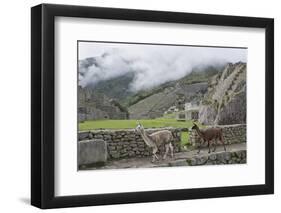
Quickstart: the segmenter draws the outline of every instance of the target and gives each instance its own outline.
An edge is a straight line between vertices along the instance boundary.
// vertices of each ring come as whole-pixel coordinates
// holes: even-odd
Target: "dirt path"
[[[149,168],[158,167],[181,166],[188,166],[187,161],[191,161],[195,159],[198,159],[202,161],[202,159],[207,161],[210,157],[215,159],[218,156],[222,156],[227,159],[227,163],[236,163],[234,162],[230,162],[233,153],[240,153],[246,150],[246,143],[241,144],[237,144],[227,145],[227,150],[228,151],[224,152],[223,146],[218,146],[216,152],[208,153],[208,148],[202,148],[201,153],[197,154],[198,149],[182,152],[176,153],[173,159],[169,156],[164,160],[160,159],[159,161],[152,163],[151,161],[152,157],[140,158],[132,158],[116,160],[112,161],[108,161],[106,165],[101,167],[85,167],[80,170],[85,170],[108,169],[114,169],[137,168]],[[200,162],[199,165],[203,165]]]

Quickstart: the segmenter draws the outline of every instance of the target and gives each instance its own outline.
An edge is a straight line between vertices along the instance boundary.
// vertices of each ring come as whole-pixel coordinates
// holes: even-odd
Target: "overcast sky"
[[[171,80],[176,80],[190,73],[194,67],[199,66],[222,64],[230,62],[235,63],[240,61],[245,62],[247,61],[247,49],[235,48],[229,48],[207,47],[154,45],[129,44],[111,43],[83,42],[79,42],[79,60],[92,57],[97,57],[97,61],[98,65],[94,65],[86,69],[79,68],[79,84],[84,87],[90,84],[94,84],[102,80],[106,80],[112,78],[131,72],[135,72],[135,77],[130,89],[136,91],[153,87]],[[102,57],[105,53],[106,56]]]

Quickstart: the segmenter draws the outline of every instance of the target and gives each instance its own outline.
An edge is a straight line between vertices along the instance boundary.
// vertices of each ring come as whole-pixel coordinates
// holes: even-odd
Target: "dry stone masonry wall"
[[[150,156],[152,152],[151,148],[146,145],[141,136],[132,129],[125,130],[96,130],[79,132],[78,136],[79,144],[83,141],[90,141],[94,139],[100,139],[105,141],[107,147],[108,157],[110,159],[116,159],[134,157],[141,157]],[[170,130],[173,134],[175,138],[173,142],[174,146],[174,152],[181,152],[180,141],[181,133],[181,129],[171,128],[154,128],[152,129],[146,129],[146,132],[150,134],[157,131],[165,129]],[[160,153],[164,153],[164,146],[160,146]]]
[[[144,157],[151,156],[152,150],[146,145],[141,136],[132,129],[125,130],[101,130],[83,131],[78,133],[78,163],[79,167],[83,165],[91,165],[95,166],[100,165],[106,165],[109,160],[116,160],[124,158]],[[246,149],[230,149],[227,146],[227,151],[212,153],[205,155],[197,154],[193,156],[186,157],[165,163],[163,166],[187,166],[206,165],[229,164],[246,163]],[[226,144],[240,145],[238,143],[246,143],[246,125],[242,124],[238,124],[234,125],[220,126],[223,130],[223,134]],[[186,149],[180,147],[181,131],[187,131],[187,129],[173,128],[154,128],[152,129],[146,129],[148,134],[161,130],[166,129],[171,131],[175,137],[173,142],[174,146],[174,152],[180,154],[179,152],[183,153]],[[193,146],[198,146],[200,139],[197,133],[193,130],[189,132],[190,137],[190,141]],[[164,146],[160,146],[160,154],[164,155]]]
[[[218,126],[223,129],[223,135],[225,142],[226,146],[227,144],[246,143],[246,124],[237,124],[233,125],[230,125]],[[195,130],[192,130],[190,133],[190,141],[193,146],[198,146],[199,143],[201,139]],[[206,143],[205,146],[207,145]]]
[[[192,166],[209,165],[213,165],[234,164],[243,164],[247,163],[247,154],[246,150],[240,150],[238,151],[231,151],[215,153],[211,153],[207,155],[197,155],[186,159],[182,159],[168,163],[167,167],[168,166]]]

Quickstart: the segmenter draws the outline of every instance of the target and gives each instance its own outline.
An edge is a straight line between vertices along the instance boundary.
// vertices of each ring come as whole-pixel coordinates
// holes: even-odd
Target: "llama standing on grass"
[[[152,162],[155,162],[155,159],[159,160],[159,159],[156,153],[157,153],[158,150],[160,145],[163,144],[165,145],[165,153],[163,157],[165,160],[170,149],[171,156],[172,158],[174,157],[173,152],[173,147],[172,143],[173,139],[173,135],[172,135],[171,131],[167,130],[163,130],[155,132],[151,134],[147,134],[145,131],[143,126],[139,123],[135,129],[135,131],[139,133],[143,139],[147,146],[152,148],[153,158],[152,157]]]
[[[209,150],[208,153],[210,153],[210,143],[213,139],[215,143],[215,145],[213,151],[214,152],[215,152],[217,143],[217,140],[220,140],[224,147],[224,151],[226,151],[226,149],[222,132],[222,129],[217,127],[210,128],[206,129],[199,129],[199,128],[194,122],[193,125],[192,129],[196,130],[196,131],[199,136],[203,141],[204,142],[208,141],[208,146]],[[200,142],[198,153],[200,152],[201,148],[201,144]]]

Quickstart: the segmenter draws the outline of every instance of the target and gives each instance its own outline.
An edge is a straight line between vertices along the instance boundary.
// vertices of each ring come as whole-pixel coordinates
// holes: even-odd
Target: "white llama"
[[[160,145],[163,144],[165,145],[165,153],[163,157],[165,160],[170,149],[171,156],[172,158],[174,157],[173,152],[173,147],[172,142],[174,137],[170,130],[162,130],[155,132],[151,134],[147,134],[142,125],[138,122],[138,124],[136,128],[135,127],[135,131],[139,133],[143,139],[147,146],[152,148],[153,158],[152,157],[152,162],[155,162],[155,159],[159,160],[159,159],[156,153],[157,153],[158,150]]]

